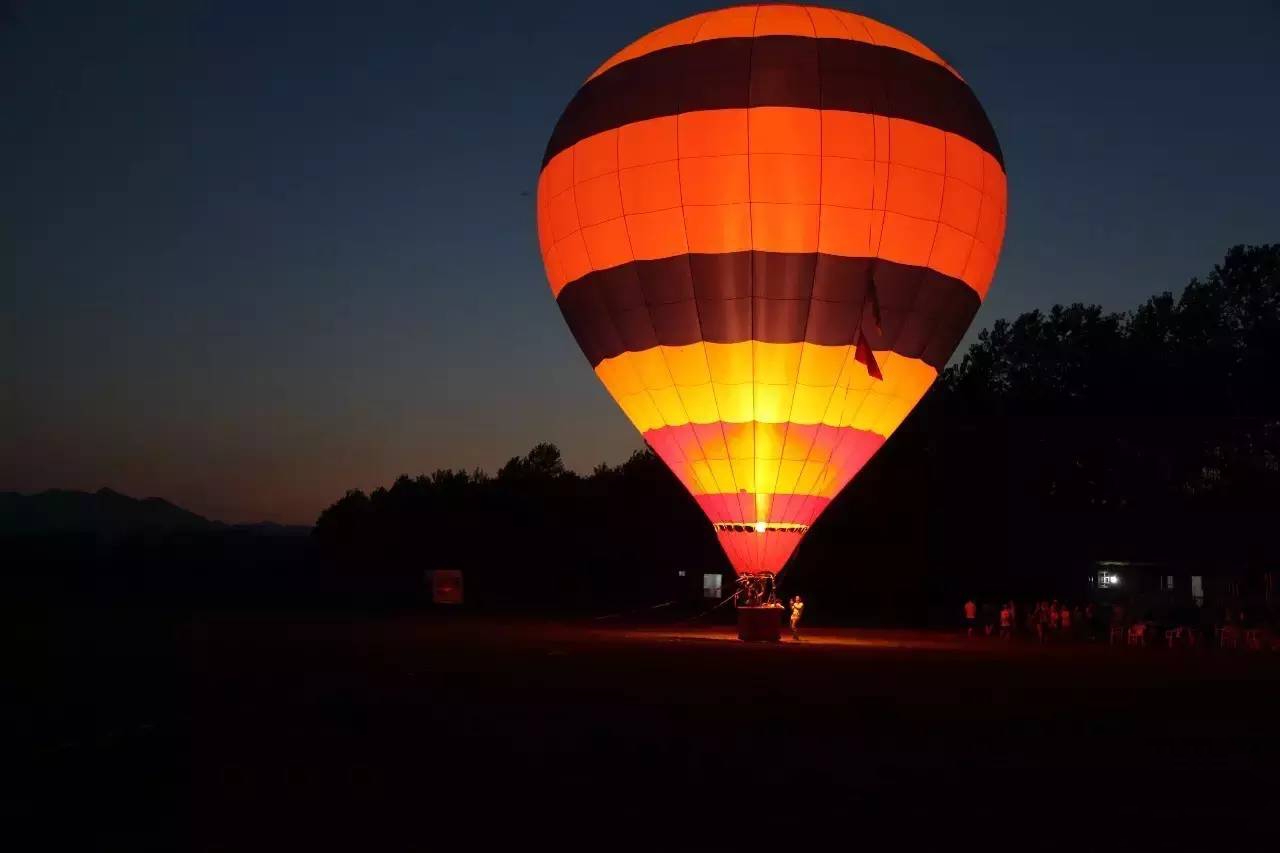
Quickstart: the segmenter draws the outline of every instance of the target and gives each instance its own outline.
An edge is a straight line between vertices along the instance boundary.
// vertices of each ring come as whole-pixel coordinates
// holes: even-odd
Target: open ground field
[[[448,828],[463,828],[478,841],[491,833],[605,824],[624,835],[682,825],[840,825],[856,828],[888,820],[904,831],[961,821],[984,834],[1015,821],[1089,827],[1122,821],[1136,827],[1229,827],[1238,840],[1260,830],[1274,806],[1280,743],[1280,660],[1274,654],[1078,646],[1049,648],[924,633],[815,628],[798,644],[743,646],[726,627],[619,626],[408,615],[327,619],[284,615],[210,616],[164,628],[58,630],[40,670],[21,674],[32,701],[18,727],[37,766],[20,804],[48,820],[51,809],[109,849],[162,846],[174,827],[191,849],[403,849]]]

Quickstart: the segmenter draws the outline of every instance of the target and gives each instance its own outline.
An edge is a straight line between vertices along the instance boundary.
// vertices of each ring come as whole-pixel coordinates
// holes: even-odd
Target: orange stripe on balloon
[[[1007,211],[1007,180],[998,160],[966,138],[908,120],[840,111],[781,107],[698,111],[633,123],[588,137],[553,157],[539,176],[537,213],[540,246],[553,294],[585,275],[636,260],[660,259],[684,253],[722,253],[754,250],[776,252],[818,252],[847,257],[874,257],[929,269],[962,280],[985,298],[1002,245]]]

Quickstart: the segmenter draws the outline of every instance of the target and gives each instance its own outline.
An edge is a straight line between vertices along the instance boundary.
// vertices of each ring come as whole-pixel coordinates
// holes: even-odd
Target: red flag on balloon
[[[854,358],[865,366],[872,377],[878,380],[883,380],[883,376],[870,345],[863,332],[859,330],[857,343]]]

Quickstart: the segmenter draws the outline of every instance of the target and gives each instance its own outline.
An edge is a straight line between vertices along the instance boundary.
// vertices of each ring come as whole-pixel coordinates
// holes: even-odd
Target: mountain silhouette
[[[209,530],[225,526],[156,497],[136,499],[104,487],[96,492],[64,490],[50,490],[30,495],[13,492],[0,492],[0,536],[80,533],[111,537],[143,532],[158,532],[184,530]]]

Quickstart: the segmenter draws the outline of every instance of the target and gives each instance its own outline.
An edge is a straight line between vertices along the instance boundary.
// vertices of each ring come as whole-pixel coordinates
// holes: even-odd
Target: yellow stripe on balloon
[[[789,423],[855,427],[888,437],[938,377],[935,369],[922,361],[889,351],[875,352],[885,379],[876,381],[854,357],[854,347],[817,345],[805,342],[782,344],[746,341],[730,344],[700,342],[684,346],[660,346],[603,360],[596,368],[596,374],[636,428],[642,432],[667,426],[718,423]]]

